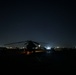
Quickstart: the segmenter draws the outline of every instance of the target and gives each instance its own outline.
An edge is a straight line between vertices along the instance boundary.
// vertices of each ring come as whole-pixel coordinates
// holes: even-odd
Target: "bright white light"
[[[38,45],[38,47],[41,47],[41,45]]]
[[[50,47],[46,47],[47,50],[50,50],[52,48]]]

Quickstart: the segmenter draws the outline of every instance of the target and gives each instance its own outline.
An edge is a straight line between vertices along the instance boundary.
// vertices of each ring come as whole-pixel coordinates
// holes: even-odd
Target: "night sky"
[[[28,40],[33,40],[41,42],[45,42],[50,43],[51,46],[75,46],[76,44],[76,3],[74,1],[70,1],[70,2],[62,0],[63,1],[46,1],[48,0],[44,1],[26,1],[20,0],[22,1],[17,0],[13,1],[12,0],[8,1],[1,1],[0,4],[0,44],[3,44],[13,42]]]

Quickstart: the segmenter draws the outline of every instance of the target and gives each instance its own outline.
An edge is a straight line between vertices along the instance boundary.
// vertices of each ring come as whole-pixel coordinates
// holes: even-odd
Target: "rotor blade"
[[[24,43],[28,41],[22,41],[20,42],[15,42],[7,44],[3,44],[6,45],[10,45],[20,43]]]
[[[38,45],[40,44],[37,42],[33,42]]]
[[[47,44],[49,43],[42,42],[38,42],[43,44]]]
[[[38,45],[41,44],[47,44],[49,43],[41,42],[37,42],[33,41],[34,43]]]

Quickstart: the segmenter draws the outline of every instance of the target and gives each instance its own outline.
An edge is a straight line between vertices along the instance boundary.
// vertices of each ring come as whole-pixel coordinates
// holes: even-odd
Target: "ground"
[[[6,70],[7,73],[16,73],[14,72],[21,73],[25,74],[24,73],[26,74],[27,73],[32,73],[30,72],[34,73],[36,72],[37,73],[41,73],[41,72],[45,73],[45,71],[48,75],[50,73],[51,75],[51,72],[56,72],[54,71],[60,72],[64,72],[62,73],[67,72],[76,71],[76,50],[70,50],[66,51],[68,50],[62,51],[51,51],[53,50],[49,51],[43,52],[27,55],[23,54],[19,54],[9,55],[8,54],[0,55],[0,66],[1,70],[0,70],[3,74]]]

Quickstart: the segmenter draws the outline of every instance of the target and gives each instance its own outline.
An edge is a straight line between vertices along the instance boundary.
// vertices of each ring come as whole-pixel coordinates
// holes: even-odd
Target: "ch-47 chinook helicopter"
[[[41,51],[43,51],[44,53],[45,49],[45,48],[40,45],[42,44],[39,44],[44,42],[39,42],[41,43],[30,40],[27,40],[27,41],[16,42],[7,44],[4,44],[8,46],[9,45],[17,44],[21,43],[25,43],[23,44],[27,47],[25,48],[23,53],[33,53]]]

